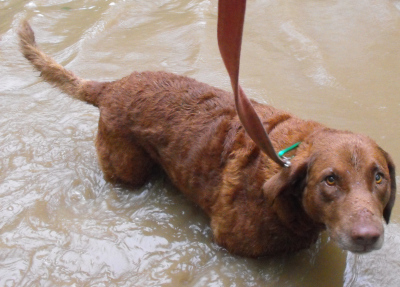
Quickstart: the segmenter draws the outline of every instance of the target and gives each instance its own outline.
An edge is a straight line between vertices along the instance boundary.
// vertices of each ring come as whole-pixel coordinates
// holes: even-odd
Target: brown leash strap
[[[241,46],[246,4],[246,0],[219,0],[218,7],[218,29],[217,33],[219,49],[226,68],[230,77],[235,100],[236,109],[242,124],[252,140],[257,144],[260,149],[279,165],[287,167],[291,165],[287,159],[282,160],[275,151],[264,127],[254,108],[242,89],[239,84],[239,73]]]

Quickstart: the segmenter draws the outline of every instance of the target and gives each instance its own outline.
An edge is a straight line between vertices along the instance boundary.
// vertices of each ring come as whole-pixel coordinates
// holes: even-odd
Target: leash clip
[[[290,159],[293,157],[289,158],[285,157],[281,157],[282,161],[284,162],[284,166],[285,168],[289,168],[291,165]]]
[[[283,155],[290,151],[296,148],[300,145],[301,142],[298,142],[293,145],[278,152],[278,156],[281,158],[284,163],[284,167],[288,168],[289,166],[290,168],[291,164],[290,159],[294,157],[294,156],[288,158]]]

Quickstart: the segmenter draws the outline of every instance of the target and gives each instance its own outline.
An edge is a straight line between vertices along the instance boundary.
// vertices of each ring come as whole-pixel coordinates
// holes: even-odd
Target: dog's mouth
[[[379,250],[382,247],[384,239],[384,233],[378,235],[373,238],[357,238],[351,235],[347,232],[331,232],[328,227],[328,232],[332,240],[342,249],[357,254],[363,254],[368,253],[375,250]]]
[[[375,250],[379,250],[382,246],[382,244],[370,244],[368,245],[362,245],[352,246],[352,247],[348,249],[344,249],[356,254],[363,254],[368,253]],[[383,240],[382,241],[383,243]]]

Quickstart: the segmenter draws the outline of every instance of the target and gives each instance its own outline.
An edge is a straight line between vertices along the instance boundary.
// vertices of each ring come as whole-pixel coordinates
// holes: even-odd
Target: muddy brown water
[[[27,18],[34,28],[39,45],[58,61],[84,78],[99,80],[119,79],[134,70],[165,70],[189,76],[221,88],[230,89],[227,74],[220,58],[216,40],[217,0],[158,0],[154,1],[102,0],[0,0],[0,286],[397,286],[400,279],[400,209],[397,201],[382,249],[367,255],[355,255],[342,251],[324,234],[313,248],[288,256],[254,259],[243,258],[231,255],[213,243],[207,217],[200,210],[174,189],[165,177],[158,175],[142,188],[134,190],[105,183],[98,165],[93,142],[97,127],[98,111],[93,107],[69,98],[41,80],[17,49],[16,30],[21,20]],[[240,82],[250,97],[276,106],[308,119],[314,119],[332,127],[368,134],[391,154],[400,168],[400,1],[387,0],[343,1],[258,0],[248,2]]]

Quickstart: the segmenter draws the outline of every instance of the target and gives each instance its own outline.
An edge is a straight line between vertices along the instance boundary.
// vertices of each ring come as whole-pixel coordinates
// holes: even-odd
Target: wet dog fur
[[[135,72],[128,76],[114,82],[100,82],[84,80],[65,69],[37,48],[33,31],[27,22],[23,22],[19,31],[20,46],[24,55],[40,73],[44,80],[54,85],[70,96],[98,107],[100,112],[96,145],[99,161],[106,180],[113,182],[121,182],[136,187],[145,183],[156,167],[161,167],[176,187],[195,203],[201,207],[210,218],[214,240],[229,251],[236,254],[253,257],[291,252],[308,247],[316,241],[320,232],[326,228],[331,238],[343,249],[358,253],[369,252],[382,246],[384,234],[383,218],[388,224],[396,193],[395,167],[389,155],[368,137],[346,131],[335,130],[313,121],[302,120],[286,112],[252,101],[254,107],[267,131],[276,150],[280,150],[300,141],[300,146],[287,155],[293,156],[291,168],[282,168],[268,158],[247,135],[237,116],[232,94],[187,77],[164,72]]]

